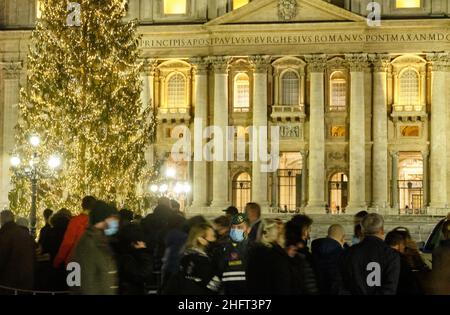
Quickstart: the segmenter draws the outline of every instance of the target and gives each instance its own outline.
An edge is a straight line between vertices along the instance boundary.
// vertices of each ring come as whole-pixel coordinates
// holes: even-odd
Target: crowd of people
[[[143,295],[151,293],[170,295],[278,295],[330,295],[399,295],[450,294],[450,220],[445,221],[442,231],[442,240],[433,253],[432,269],[425,263],[407,228],[399,227],[385,234],[383,217],[378,214],[362,211],[355,215],[353,235],[348,244],[344,227],[338,224],[330,225],[326,237],[316,239],[310,244],[313,220],[305,214],[296,214],[286,222],[280,219],[263,218],[259,204],[250,202],[242,213],[232,205],[210,223],[204,216],[196,216],[186,219],[177,201],[161,197],[152,213],[143,218],[126,209],[118,210],[112,205],[88,195],[81,202],[82,213],[74,217],[67,208],[54,212],[50,208],[43,211],[45,225],[40,231],[38,239],[34,240],[27,228],[16,219],[11,211],[5,210],[0,213],[0,293],[7,294],[14,292],[56,292],[77,294],[122,295]]]

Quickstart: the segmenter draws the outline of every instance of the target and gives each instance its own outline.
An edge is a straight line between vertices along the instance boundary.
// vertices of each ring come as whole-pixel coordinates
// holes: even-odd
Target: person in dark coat
[[[213,228],[207,224],[201,224],[191,227],[186,244],[186,249],[180,262],[180,268],[170,279],[162,294],[169,295],[213,295],[218,294],[220,287],[220,279],[217,275],[216,270],[214,270],[211,258],[207,255],[207,248],[215,242],[215,234]]]
[[[45,239],[46,237],[46,233],[51,229],[50,220],[51,215],[52,217],[53,212],[54,211],[48,208],[43,211],[43,215],[45,222],[45,224],[40,231],[39,236],[38,243],[39,245],[42,244],[42,239]]]
[[[119,226],[118,212],[114,207],[98,199],[94,204],[92,209],[89,213],[89,227],[78,242],[73,255],[72,261],[79,264],[81,273],[81,281],[80,286],[73,287],[75,294],[88,295],[114,295],[118,293],[118,271],[116,259],[112,248],[109,242],[109,237],[117,233]]]
[[[435,295],[450,295],[450,215],[444,223],[442,229],[442,234],[443,238],[437,247],[433,250],[432,259],[432,270],[429,276],[429,281],[427,284],[427,289],[425,293]]]
[[[298,222],[299,217],[295,216],[285,224],[285,249],[290,259],[292,267],[292,276],[294,280],[294,294],[299,295],[317,295],[319,291],[317,284],[316,276],[312,265],[304,253],[305,243],[305,239],[308,233],[305,229],[305,225]],[[306,218],[302,218],[302,221],[310,221]]]
[[[183,228],[186,223],[186,221],[184,217],[177,213],[173,213],[169,220],[168,227],[168,231],[165,242],[165,251],[163,259],[162,272],[162,288],[164,288],[171,276],[178,271],[180,261],[188,235]]]
[[[311,244],[313,260],[316,272],[319,287],[321,294],[329,295],[333,293],[333,288],[337,285],[336,275],[339,269],[338,264],[340,257],[344,250],[343,246],[345,243],[345,230],[340,224],[334,224],[329,227],[327,237],[314,240]]]
[[[70,213],[67,209],[61,209],[53,215],[50,219],[51,228],[42,238],[41,248],[42,250],[42,254],[48,254],[50,258],[50,262],[54,260],[64,239],[64,236],[71,218]],[[50,290],[59,291],[63,291],[67,290],[66,279],[66,273],[65,266],[60,266],[57,268],[52,267],[49,274]]]
[[[214,262],[223,283],[223,291],[225,295],[240,295],[248,293],[246,285],[246,273],[249,244],[248,235],[248,223],[247,223],[245,214],[237,214],[231,220],[231,227],[228,241],[224,241],[220,247],[216,249],[216,257],[213,258]]]
[[[143,295],[147,294],[147,284],[151,282],[153,274],[152,262],[152,258],[146,247],[144,240],[144,235],[141,225],[130,223],[121,227],[118,239],[120,253],[117,254],[119,273],[119,293],[122,295]]]
[[[384,235],[384,219],[378,214],[374,213],[370,213],[362,220],[361,224],[364,237],[363,241],[347,249],[343,254],[339,266],[340,273],[338,274],[339,294],[366,295],[396,295],[400,272],[400,258],[398,254],[383,241]]]
[[[261,208],[259,204],[252,202],[250,202],[246,204],[245,209],[245,214],[248,220],[250,231],[248,234],[248,241],[252,243],[253,242],[259,241],[261,238]]]
[[[262,295],[295,295],[301,293],[300,284],[302,281],[298,277],[302,275],[298,271],[298,265],[294,259],[289,256],[284,248],[284,243],[283,226],[281,222],[271,219],[266,219],[262,221],[262,236],[261,241],[252,245],[249,250],[248,259],[248,263],[246,272],[247,278],[247,285],[249,294]]]
[[[130,210],[124,208],[119,211],[119,223],[120,227],[129,224],[133,221],[134,215],[134,213]]]
[[[300,241],[298,244],[297,252],[305,257],[308,262],[310,266],[314,268],[314,264],[312,255],[308,246],[308,243],[311,237],[311,231],[313,220],[309,216],[305,215],[294,215],[291,220],[291,224],[297,225],[298,234],[299,232]]]
[[[162,260],[165,250],[165,240],[167,235],[169,219],[174,212],[170,207],[170,200],[167,198],[160,198],[157,205],[152,213],[146,216],[141,222],[142,226],[143,226],[146,239],[145,239],[148,249],[152,255],[154,271],[160,272],[162,267]]]
[[[385,240],[386,244],[392,248],[397,251],[400,257],[400,272],[399,281],[397,289],[397,295],[421,295],[422,293],[418,280],[415,275],[405,256],[406,243],[407,241],[402,233],[394,230],[387,234]]]
[[[0,213],[0,222],[1,226],[0,231],[0,286],[4,286],[24,290],[32,290],[34,287],[34,279],[36,244],[28,232],[14,222],[14,215],[10,210],[5,210]],[[7,291],[1,291],[2,294],[12,294],[15,292]]]

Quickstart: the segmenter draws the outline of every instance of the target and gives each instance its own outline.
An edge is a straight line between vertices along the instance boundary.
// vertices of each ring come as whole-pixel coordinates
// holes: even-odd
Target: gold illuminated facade
[[[395,1],[377,1],[381,6],[381,26],[370,26],[367,21],[369,1],[275,0],[128,0],[128,19],[140,19],[142,58],[144,62],[142,101],[147,105],[151,99],[157,113],[158,125],[157,140],[148,153],[149,163],[162,159],[166,164],[176,168],[179,179],[192,182],[192,192],[184,202],[193,213],[222,209],[231,204],[241,207],[250,200],[258,202],[268,211],[293,211],[301,209],[311,213],[340,212],[353,213],[366,207],[393,213],[427,212],[446,213],[450,196],[450,133],[448,129],[450,97],[449,91],[450,3],[445,0]],[[9,187],[9,152],[14,146],[13,128],[16,120],[19,89],[25,82],[27,44],[38,10],[34,1],[0,0],[0,45],[1,171],[0,202],[5,206]],[[236,126],[235,139],[240,135],[248,141],[245,154],[248,158],[249,126],[280,126],[280,157],[278,171],[271,173],[260,172],[260,162],[239,161],[236,151],[233,161],[202,161],[193,153],[193,161],[177,162],[168,154],[180,135],[175,127],[184,124],[194,132],[195,118],[201,119],[204,126]]]

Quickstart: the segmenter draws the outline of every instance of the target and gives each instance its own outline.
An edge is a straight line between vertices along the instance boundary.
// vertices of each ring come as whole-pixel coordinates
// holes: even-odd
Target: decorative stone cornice
[[[256,55],[249,57],[249,60],[252,65],[254,72],[259,73],[266,73],[270,64],[270,56]]]
[[[196,57],[189,59],[189,61],[193,66],[194,68],[194,75],[206,75],[208,71],[208,69],[210,62],[207,58],[203,57]]]
[[[207,60],[211,63],[215,73],[218,74],[227,74],[229,66],[229,62],[231,58],[227,56],[218,56],[216,57],[209,57]]]
[[[367,67],[367,63],[368,57],[367,59],[367,54],[363,53],[357,53],[355,54],[345,54],[345,57],[348,62],[349,66],[351,72],[362,72]]]
[[[315,54],[313,55],[305,55],[305,60],[307,61],[308,65],[308,70],[311,72],[322,72],[325,70],[326,66],[327,59],[327,55],[323,54]]]
[[[371,54],[367,56],[369,60],[372,63],[374,72],[387,72],[389,67],[390,60],[390,56],[387,54]]]
[[[23,68],[23,62],[21,61],[12,61],[10,62],[0,62],[0,70],[2,70],[6,79],[19,79],[20,77],[21,72]]]
[[[449,60],[449,54],[447,53],[428,53],[426,57],[432,67],[432,71],[446,71],[448,70]]]

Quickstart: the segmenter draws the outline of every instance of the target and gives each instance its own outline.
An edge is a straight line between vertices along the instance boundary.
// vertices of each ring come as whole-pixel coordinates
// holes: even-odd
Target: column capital
[[[0,62],[0,69],[4,72],[6,80],[7,79],[19,79],[20,77],[21,72],[23,69],[23,62],[21,61],[12,61],[8,62]]]
[[[137,60],[142,64],[141,73],[146,75],[149,76],[154,76],[158,64],[158,60],[153,58],[141,58]]]
[[[449,62],[449,53],[446,52],[442,53],[432,52],[434,53],[427,53],[426,58],[431,66],[432,66],[432,71],[446,71],[448,70]]]
[[[327,55],[323,54],[315,54],[313,55],[304,55],[305,59],[308,64],[308,68],[310,72],[324,72],[325,69],[327,64]]]
[[[421,150],[421,154],[423,158],[424,159],[428,157],[429,155],[429,150],[427,149],[423,149],[425,150]]]
[[[396,158],[398,158],[399,153],[398,150],[390,150],[389,152],[391,156],[391,157]]]
[[[207,58],[210,63],[211,63],[214,70],[215,74],[227,74],[229,66],[229,62],[231,58],[227,56],[218,56],[214,57],[211,57]]]
[[[375,72],[387,72],[390,61],[390,56],[387,54],[369,54],[368,56],[368,60],[372,63],[374,71]]]
[[[208,71],[208,69],[210,62],[208,58],[206,57],[194,57],[189,59],[189,62],[193,65],[194,69],[194,74],[197,75],[206,75]]]
[[[249,59],[250,63],[251,63],[255,73],[266,73],[270,64],[270,56],[264,55],[252,55],[254,56],[250,56]]]
[[[368,59],[367,54],[363,53],[356,53],[352,54],[345,54],[345,58],[348,62],[349,66],[351,72],[362,72],[367,66],[367,61]]]

